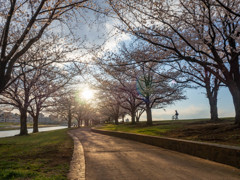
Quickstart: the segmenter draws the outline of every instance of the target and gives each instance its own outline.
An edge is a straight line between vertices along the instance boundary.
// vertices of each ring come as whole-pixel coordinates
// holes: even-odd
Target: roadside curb
[[[198,142],[194,141],[177,139],[173,138],[169,138],[153,136],[122,132],[110,131],[102,130],[91,128],[91,131],[97,133],[123,138],[140,142],[152,145],[171,150],[195,156],[217,162],[229,165],[238,168],[240,168],[240,147],[224,145],[210,143]]]
[[[74,141],[74,150],[72,158],[70,165],[70,170],[68,175],[68,179],[73,180],[85,180],[85,160],[83,147],[79,139],[70,131],[68,133],[72,138]]]

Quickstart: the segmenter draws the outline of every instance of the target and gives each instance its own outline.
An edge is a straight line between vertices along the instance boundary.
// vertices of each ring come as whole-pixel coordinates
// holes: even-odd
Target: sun
[[[81,97],[86,100],[88,100],[93,99],[94,95],[94,91],[91,89],[87,87],[86,89],[85,87],[81,93]]]

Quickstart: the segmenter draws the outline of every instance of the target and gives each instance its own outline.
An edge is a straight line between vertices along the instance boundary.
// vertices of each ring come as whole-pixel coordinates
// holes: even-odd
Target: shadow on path
[[[233,167],[210,161],[184,154],[177,152],[164,149],[142,143],[95,133],[91,132],[89,128],[82,128],[80,129],[71,130],[70,133],[74,136],[76,141],[78,140],[82,143],[84,152],[79,153],[78,151],[73,163],[78,165],[69,173],[73,175],[68,178],[77,178],[81,179],[81,173],[83,165],[80,162],[84,160],[81,159],[81,155],[85,157],[84,175],[87,180],[167,180],[193,180],[240,180],[240,170]],[[77,142],[74,143],[78,146]]]

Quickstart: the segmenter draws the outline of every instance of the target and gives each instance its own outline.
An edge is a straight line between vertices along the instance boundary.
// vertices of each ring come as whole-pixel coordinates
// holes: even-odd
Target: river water
[[[0,138],[5,137],[9,137],[17,135],[20,133],[20,130],[10,130],[6,131],[0,131]],[[59,126],[55,127],[49,127],[39,128],[39,132],[48,131],[62,129],[67,128],[67,126]],[[33,129],[31,128],[29,128],[28,131],[30,133],[32,133]]]

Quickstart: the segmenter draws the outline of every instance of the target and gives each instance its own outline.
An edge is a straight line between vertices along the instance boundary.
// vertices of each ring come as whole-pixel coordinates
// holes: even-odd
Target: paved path
[[[85,158],[85,166],[86,170],[85,175],[86,180],[240,180],[240,170],[229,166],[195,157],[180,153],[145,144],[129,140],[122,139],[105,135],[94,133],[87,129],[77,129],[70,132],[79,139],[83,146]],[[70,179],[82,179],[75,176]],[[77,176],[77,172],[75,168],[75,173]]]

